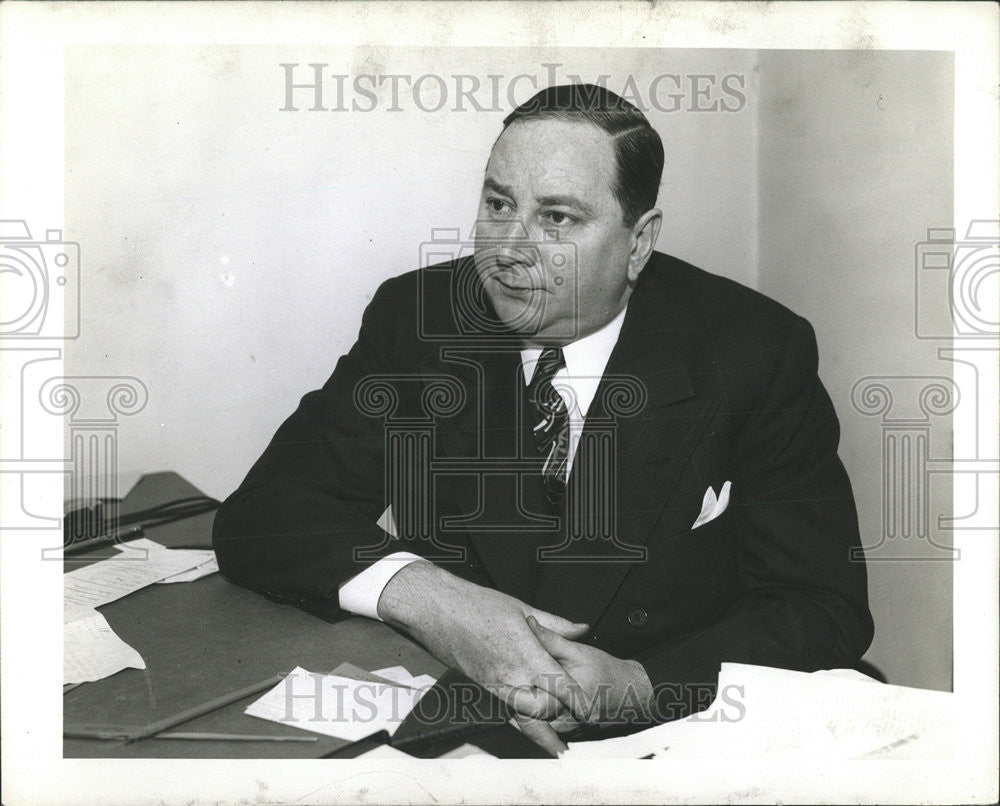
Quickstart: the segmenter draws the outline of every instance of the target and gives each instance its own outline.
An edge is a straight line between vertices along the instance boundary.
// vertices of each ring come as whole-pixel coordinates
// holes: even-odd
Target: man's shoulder
[[[655,252],[640,277],[640,283],[635,292],[637,298],[646,297],[644,308],[665,312],[670,311],[673,320],[700,324],[711,323],[713,328],[741,331],[751,330],[760,335],[768,332],[785,333],[793,324],[803,322],[803,318],[781,303],[759,291],[724,276],[711,273],[670,255]]]
[[[418,334],[420,338],[432,341],[472,338],[486,334],[496,334],[502,327],[487,299],[471,256],[464,256],[455,259],[421,267],[387,279],[379,287],[368,309],[381,319],[391,318],[395,331]]]
[[[459,258],[410,270],[388,278],[379,285],[373,302],[390,303],[408,305],[416,301],[418,297],[423,297],[432,304],[444,302],[450,292],[458,282],[468,281],[474,272],[474,266],[470,258]]]
[[[670,255],[655,251],[640,276],[630,307],[636,317],[652,320],[669,328],[699,334],[710,328],[720,339],[760,341],[780,338],[795,326],[802,327],[806,321],[784,305],[763,293],[724,276],[711,273]],[[431,340],[463,335],[468,325],[491,318],[490,309],[485,301],[471,258],[463,258],[422,267],[387,279],[379,287],[369,307],[368,315],[400,333],[416,332]]]

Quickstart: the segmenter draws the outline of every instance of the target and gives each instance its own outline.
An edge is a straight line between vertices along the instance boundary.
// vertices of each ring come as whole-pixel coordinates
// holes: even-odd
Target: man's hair
[[[613,139],[616,162],[616,178],[612,191],[622,208],[625,226],[631,227],[643,213],[655,206],[664,163],[664,153],[661,138],[638,108],[621,97],[602,86],[590,84],[571,84],[546,88],[513,110],[503,121],[503,131],[516,121],[553,119],[574,122],[588,122],[608,133]]]

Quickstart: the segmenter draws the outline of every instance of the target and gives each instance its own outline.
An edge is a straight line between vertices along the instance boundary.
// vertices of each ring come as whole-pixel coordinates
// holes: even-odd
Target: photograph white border
[[[60,532],[45,535],[5,533],[0,545],[2,575],[3,801],[9,804],[186,802],[326,803],[379,802],[449,803],[604,802],[837,802],[904,803],[989,802],[995,796],[997,744],[997,534],[954,532],[962,560],[955,564],[954,637],[957,753],[951,762],[724,763],[624,761],[599,765],[527,761],[458,761],[370,762],[63,759],[61,732],[61,595],[59,563],[39,563],[39,541],[61,543]],[[955,231],[963,234],[972,220],[998,220],[997,12],[992,3],[422,3],[11,3],[0,6],[0,92],[2,135],[0,218],[52,222],[63,221],[63,49],[73,44],[252,44],[317,43],[317,47],[371,42],[389,46],[544,46],[946,50],[955,52]],[[998,506],[995,486],[989,488],[994,500],[972,502],[967,489],[956,486],[954,512]],[[980,402],[996,409],[996,377],[981,380]],[[0,457],[13,456],[15,434],[0,430]],[[15,421],[18,401],[3,393],[3,422]],[[58,512],[63,494],[62,479],[53,475],[50,494]],[[971,424],[955,421],[956,442],[968,437]],[[1,518],[18,505],[5,496]],[[12,388],[5,363],[2,389]],[[26,410],[22,428],[34,427]]]

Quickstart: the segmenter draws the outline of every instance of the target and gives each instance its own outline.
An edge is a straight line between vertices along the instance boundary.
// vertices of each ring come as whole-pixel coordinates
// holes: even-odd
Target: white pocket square
[[[692,530],[696,529],[701,526],[720,516],[728,506],[731,486],[731,481],[726,481],[723,485],[718,496],[710,485],[705,493],[700,514],[692,526]]]
[[[394,517],[391,502],[375,524],[387,532],[393,539],[398,539],[398,532]]]

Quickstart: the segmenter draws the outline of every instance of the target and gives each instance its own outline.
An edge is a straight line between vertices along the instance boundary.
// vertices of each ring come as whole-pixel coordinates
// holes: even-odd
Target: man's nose
[[[535,262],[534,252],[528,244],[521,243],[501,242],[496,245],[495,256],[496,262],[501,268],[514,269],[532,266]]]
[[[530,240],[528,230],[525,221],[519,217],[490,218],[485,217],[477,219],[474,227],[476,239],[496,244],[501,242],[510,241],[520,242]]]

